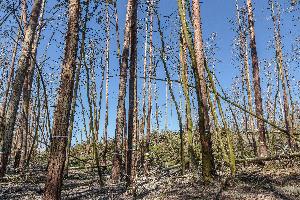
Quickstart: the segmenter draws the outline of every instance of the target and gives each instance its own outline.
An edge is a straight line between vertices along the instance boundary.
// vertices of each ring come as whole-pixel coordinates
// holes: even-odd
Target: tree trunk
[[[263,117],[262,97],[261,93],[259,65],[258,60],[256,45],[255,31],[254,28],[254,21],[252,4],[251,0],[247,0],[248,19],[250,36],[250,43],[252,62],[253,74],[253,78],[254,92],[255,98],[256,114],[261,117]],[[261,120],[257,120],[257,125],[259,133],[259,157],[263,157],[267,156],[267,147],[265,133],[266,132],[264,122]]]
[[[107,157],[106,159],[108,148],[108,134],[109,114],[109,72],[110,64],[109,60],[110,56],[109,49],[110,51],[110,23],[109,8],[109,4],[110,3],[106,2],[106,10],[105,8],[106,16],[106,42],[105,59],[106,65],[105,63],[106,70],[105,87],[106,91],[105,96],[105,120],[103,138],[104,149],[103,152],[103,157],[102,159],[105,166],[107,165]]]
[[[131,17],[130,40],[131,44],[130,49],[130,70],[129,85],[129,89],[128,122],[128,136],[127,167],[127,185],[130,186],[135,187],[136,165],[136,159],[137,153],[136,149],[137,145],[137,137],[136,139],[137,131],[137,122],[136,120],[138,115],[137,112],[137,82],[136,78],[137,68],[136,70],[137,64],[137,4],[134,4],[132,18]]]
[[[39,44],[40,36],[42,28],[43,19],[45,4],[45,0],[43,0],[42,3],[40,16],[40,20],[37,29],[37,33],[36,33],[32,49],[31,59],[30,64],[23,86],[23,109],[21,115],[22,115],[21,126],[23,137],[22,148],[20,163],[19,167],[23,173],[24,168],[27,155],[28,138],[29,130],[29,123],[30,113],[29,115],[30,107],[31,91],[33,80],[36,62],[37,49]]]
[[[141,158],[140,164],[141,162],[141,166],[144,166],[145,150],[145,132],[146,114],[146,95],[147,77],[147,69],[148,42],[148,24],[149,10],[149,5],[148,3],[147,9],[148,9],[145,21],[145,36],[144,49],[143,68],[143,78],[142,97],[142,117],[140,121],[140,133],[141,145],[140,143],[141,148],[140,149]]]
[[[120,71],[119,90],[118,100],[117,113],[116,123],[115,138],[115,147],[113,159],[112,178],[114,182],[118,182],[120,180],[121,170],[122,157],[121,156],[121,138],[124,127],[125,121],[124,123],[125,103],[124,105],[126,93],[127,74],[128,62],[130,37],[131,23],[132,25],[131,19],[133,18],[134,12],[134,8],[136,7],[137,1],[135,0],[128,0],[126,18],[126,20],[124,36],[123,51],[121,61]]]
[[[194,25],[194,38],[195,54],[199,79],[201,98],[202,101],[201,104],[203,111],[204,128],[200,128],[201,133],[200,134],[202,149],[203,171],[202,171],[205,182],[209,182],[212,178],[213,171],[214,161],[212,153],[212,145],[210,129],[209,120],[208,110],[207,97],[207,92],[205,76],[205,62],[203,44],[201,22],[200,5],[199,0],[193,0],[192,3],[193,27]]]
[[[16,41],[15,44],[12,54],[12,58],[10,66],[10,70],[9,75],[7,81],[3,103],[2,102],[2,107],[1,116],[3,120],[5,118],[7,103],[8,98],[10,89],[10,86],[13,79],[15,67],[15,63],[16,57],[18,50],[18,43],[20,39],[21,35],[21,30],[19,27],[18,32],[15,41]],[[1,137],[0,139],[1,141]]]
[[[76,70],[75,80],[75,84],[73,94],[72,104],[71,109],[70,120],[70,124],[68,136],[68,142],[66,154],[66,168],[65,172],[67,176],[68,174],[69,156],[70,152],[72,136],[73,135],[74,121],[75,114],[76,110],[76,106],[77,96],[80,80],[80,77],[82,65],[83,56],[85,56],[84,54],[86,33],[86,29],[88,18],[89,2],[91,1],[87,0],[86,2],[85,17],[83,26],[82,31],[80,51],[80,56],[78,66]]]
[[[15,125],[17,112],[19,107],[20,97],[22,92],[22,88],[27,70],[28,70],[32,52],[32,47],[34,40],[36,29],[38,22],[42,0],[35,0],[33,6],[29,24],[25,32],[24,40],[22,48],[22,52],[19,61],[19,68],[17,69],[15,79],[12,85],[12,92],[5,119],[5,124],[4,133],[0,133],[0,135],[4,135],[3,141],[1,141],[0,168],[0,177],[4,176],[8,162],[8,159],[11,152],[12,143],[14,132],[14,127]]]
[[[31,157],[32,157],[35,146],[35,144],[38,139],[39,128],[40,118],[41,104],[39,94],[40,96],[40,77],[38,74],[37,79],[37,110],[38,110],[37,113],[35,123],[35,127],[33,139],[30,149],[28,153],[28,157],[27,158],[25,167],[28,168],[30,163]],[[38,146],[37,144],[36,146]]]
[[[187,133],[188,153],[190,162],[192,162],[194,160],[193,155],[193,125],[191,111],[191,106],[189,89],[188,84],[188,66],[186,60],[187,59],[186,56],[187,53],[186,48],[186,43],[183,35],[181,36],[180,51],[181,71],[182,71],[181,75],[183,92],[185,97],[186,115],[186,121],[187,119],[186,125]],[[192,163],[195,164],[197,163]]]
[[[82,57],[83,57],[84,64],[86,71],[86,89],[88,102],[89,114],[89,131],[92,138],[92,145],[93,155],[100,181],[101,186],[102,184],[102,172],[99,161],[99,155],[97,146],[98,144],[98,130],[97,115],[95,99],[96,92],[95,91],[96,88],[94,80],[95,80],[94,65],[92,64],[94,57],[94,45],[90,42],[92,45],[90,54],[90,58],[92,61],[89,66],[87,64],[85,60],[85,52]]]
[[[236,1],[237,16],[239,32],[240,54],[242,60],[241,62],[243,66],[244,70],[243,77],[246,83],[246,87],[248,103],[248,109],[251,113],[253,110],[252,105],[253,107],[252,93],[250,77],[248,57],[248,52],[246,34],[245,10],[241,10],[242,15],[240,17],[240,11],[238,7],[238,2]],[[254,118],[250,114],[249,119],[249,127],[251,134],[253,150],[254,150],[254,154],[257,155],[257,150],[255,137],[254,130],[255,125],[254,124]],[[246,123],[247,128],[248,130],[248,127]]]
[[[76,66],[76,60],[78,44],[79,21],[80,9],[80,0],[69,0],[69,21],[67,34],[66,39],[66,44],[63,63],[62,66],[61,78],[61,82],[58,93],[56,109],[54,115],[54,121],[52,133],[50,152],[49,162],[48,166],[47,179],[45,187],[45,192],[43,198],[45,200],[55,200],[61,198],[61,190],[63,174],[66,156],[66,151],[68,132],[69,123],[71,106],[73,93],[74,81],[74,77]]]
[[[24,27],[23,31],[25,32],[27,27],[27,0],[21,0],[22,7],[22,11],[21,16]]]
[[[180,154],[181,170],[181,174],[183,175],[185,170],[184,155],[183,133],[182,117],[179,106],[176,100],[172,87],[170,75],[169,71],[167,67],[166,54],[166,48],[165,46],[163,32],[162,32],[160,19],[157,13],[158,29],[160,35],[161,45],[160,57],[163,63],[164,70],[166,74],[166,76],[168,88],[169,89],[172,100],[174,103],[177,115],[178,123],[179,127],[180,141]]]
[[[190,54],[196,86],[196,92],[198,105],[199,125],[199,133],[202,146],[202,173],[205,184],[206,183],[210,182],[214,173],[214,160],[212,152],[212,145],[211,136],[209,130],[205,129],[205,125],[207,125],[207,122],[205,122],[205,118],[204,107],[202,96],[200,76],[198,72],[198,69],[205,66],[199,66],[197,62],[196,55],[194,48],[193,41],[191,37],[191,33],[189,29],[185,14],[185,8],[183,5],[183,0],[178,0],[178,7],[182,28],[183,32]],[[199,2],[196,2],[196,7],[192,9],[196,11],[199,6]],[[199,13],[194,13],[199,17],[197,17],[200,21]],[[195,25],[199,26],[202,24],[196,24]],[[209,114],[207,112],[206,117]],[[207,111],[207,106],[205,110]],[[200,9],[197,10],[200,12]],[[201,29],[200,32],[201,34]],[[203,81],[203,76],[202,79]]]
[[[146,138],[146,142],[144,154],[144,170],[147,175],[149,170],[148,157],[150,144],[151,130],[152,109],[152,88],[153,68],[153,8],[153,0],[152,0],[148,3],[150,4],[148,7],[150,15],[150,19],[149,21],[150,25],[149,34],[149,67],[148,72],[149,76],[148,81],[148,104],[147,117]]]
[[[285,79],[283,66],[284,62],[283,61],[282,44],[280,32],[280,18],[279,13],[275,14],[274,8],[274,4],[273,0],[270,0],[271,7],[272,17],[274,28],[275,47],[276,51],[276,60],[279,76],[279,80],[280,78],[283,94],[283,106],[285,123],[286,129],[288,133],[288,144],[290,148],[293,148],[295,144],[295,140],[294,139],[292,125],[291,120],[291,116],[289,110],[289,103],[286,84],[286,79]]]

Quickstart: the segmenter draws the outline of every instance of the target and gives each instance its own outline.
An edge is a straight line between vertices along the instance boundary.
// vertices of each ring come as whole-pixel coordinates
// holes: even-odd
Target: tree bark
[[[5,173],[8,161],[9,156],[11,152],[12,143],[14,132],[14,128],[16,120],[16,117],[19,106],[20,99],[22,91],[22,87],[24,83],[25,76],[28,69],[32,53],[32,47],[40,13],[42,0],[35,0],[32,10],[30,20],[28,26],[26,30],[22,47],[22,51],[21,55],[19,59],[18,70],[17,68],[15,79],[12,85],[12,92],[5,119],[5,124],[4,133],[0,133],[0,135],[4,135],[3,141],[1,141],[0,168],[0,177],[3,177]]]
[[[153,62],[153,8],[154,4],[153,0],[151,0],[148,7],[150,16],[149,25],[150,25],[149,32],[149,67],[148,72],[149,76],[148,83],[148,107],[146,121],[147,119],[146,136],[146,142],[144,156],[145,160],[144,161],[144,170],[147,175],[149,170],[148,157],[150,144],[151,130],[152,109],[152,90]]]
[[[167,80],[166,82],[168,86],[172,100],[174,103],[177,115],[178,123],[179,127],[180,141],[180,154],[181,170],[181,174],[183,175],[185,170],[184,155],[183,133],[182,117],[179,106],[176,100],[172,87],[171,77],[169,71],[167,67],[166,54],[166,48],[165,46],[163,32],[162,32],[160,19],[158,15],[157,13],[157,15],[158,31],[160,35],[161,45],[160,57],[163,63],[164,70],[166,74],[166,78]]]
[[[254,27],[254,21],[252,4],[251,0],[247,0],[248,19],[250,36],[250,43],[252,62],[253,74],[253,78],[254,92],[255,98],[256,114],[261,117],[263,117],[262,97],[261,93],[260,78],[259,66],[257,53],[256,44],[255,32]],[[258,153],[260,157],[264,157],[268,155],[267,151],[266,136],[265,137],[266,132],[264,122],[261,120],[257,120],[257,125],[259,133],[259,153]]]
[[[19,167],[23,173],[24,168],[27,155],[28,138],[29,130],[30,107],[31,91],[33,80],[36,62],[37,49],[39,44],[40,36],[42,28],[43,18],[45,6],[46,1],[44,0],[42,2],[40,17],[39,16],[40,20],[38,25],[32,49],[31,59],[30,64],[23,86],[23,108],[21,115],[22,115],[21,126],[23,137],[22,148],[20,163]]]
[[[68,142],[66,154],[66,167],[65,174],[68,175],[69,156],[71,147],[71,142],[73,133],[74,123],[74,119],[76,110],[76,106],[77,96],[80,80],[80,77],[82,65],[83,56],[86,56],[84,55],[85,43],[86,33],[86,29],[88,18],[89,2],[91,1],[87,0],[86,2],[85,15],[84,24],[83,24],[81,40],[80,52],[80,56],[78,66],[76,70],[75,81],[74,89],[73,93],[73,97],[72,101],[70,119],[70,124],[68,136]]]
[[[207,96],[207,92],[205,76],[205,62],[203,46],[202,31],[201,22],[200,5],[199,0],[192,0],[192,11],[194,31],[194,38],[195,54],[199,79],[199,82],[201,94],[203,114],[204,126],[203,128],[200,128],[201,133],[200,134],[202,149],[203,171],[202,171],[205,182],[209,182],[212,178],[214,165],[214,161],[212,153],[212,145],[210,129],[209,120],[208,109]]]
[[[274,29],[274,34],[275,42],[274,40],[275,45],[276,55],[276,62],[282,89],[283,93],[283,106],[285,123],[286,129],[288,133],[288,144],[290,148],[294,148],[295,142],[293,138],[293,131],[292,127],[291,116],[289,110],[289,103],[287,91],[286,80],[284,74],[283,64],[285,63],[283,61],[282,44],[280,32],[280,24],[279,13],[275,14],[274,7],[274,2],[273,0],[269,0],[271,7],[272,17]]]
[[[80,9],[80,0],[69,0],[69,18],[68,29],[66,37],[66,44],[63,63],[62,66],[61,78],[61,82],[58,93],[57,103],[54,115],[54,121],[52,133],[50,152],[49,162],[48,166],[47,179],[45,187],[45,192],[43,198],[45,200],[55,200],[61,198],[61,190],[64,166],[65,165],[66,153],[67,139],[70,115],[71,105],[73,93],[74,81],[74,77],[76,66],[76,60],[78,44],[79,21]]]
[[[135,4],[133,8],[133,13],[131,17],[130,40],[131,44],[130,49],[130,70],[129,85],[128,120],[128,139],[127,144],[128,142],[127,161],[127,185],[130,186],[135,187],[136,166],[137,146],[137,137],[136,139],[137,131],[137,115],[138,117],[137,110],[137,79],[136,81],[137,65],[137,4]]]
[[[188,154],[190,162],[192,162],[194,160],[193,153],[193,126],[191,110],[191,105],[189,89],[188,84],[188,66],[186,60],[187,59],[186,56],[187,52],[186,49],[186,44],[183,34],[181,37],[180,49],[180,53],[181,71],[182,71],[181,75],[183,92],[185,97],[186,123],[187,134]]]
[[[103,138],[104,148],[103,153],[103,157],[102,159],[105,166],[107,165],[107,160],[108,142],[108,134],[109,114],[109,75],[110,61],[109,63],[110,54],[109,49],[110,51],[110,23],[109,8],[109,4],[110,3],[106,2],[106,10],[105,8],[106,16],[106,42],[105,59],[106,65],[105,63],[106,70],[105,87],[106,91],[105,96],[105,120]]]
[[[237,0],[236,0],[237,18],[238,22],[239,38],[239,44],[240,56],[242,60],[241,62],[243,66],[243,82],[245,79],[246,85],[247,96],[248,104],[248,109],[251,113],[253,110],[253,106],[252,93],[250,76],[249,67],[248,48],[247,46],[246,31],[245,10],[243,9],[240,11],[238,7],[238,3]],[[254,154],[257,155],[257,150],[255,137],[254,130],[255,125],[253,116],[249,115],[249,128],[251,132],[252,146],[253,146]],[[247,125],[248,120],[246,120],[246,131],[248,131],[248,123]],[[247,114],[244,115],[247,117]],[[241,13],[242,15],[239,14]]]
[[[116,123],[115,138],[115,147],[113,159],[112,178],[114,182],[118,182],[120,180],[121,170],[122,157],[121,150],[121,138],[124,128],[125,120],[124,122],[125,104],[126,88],[127,78],[128,58],[129,54],[130,32],[132,24],[131,19],[133,18],[134,12],[134,8],[136,7],[137,1],[135,0],[128,0],[127,6],[126,21],[125,27],[123,47],[123,51],[121,61],[120,71],[119,90],[118,100],[117,113]]]

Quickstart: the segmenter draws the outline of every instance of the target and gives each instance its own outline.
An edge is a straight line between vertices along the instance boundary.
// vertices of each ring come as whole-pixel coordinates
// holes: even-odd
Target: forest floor
[[[143,199],[147,200],[162,199],[174,200],[179,199],[252,199],[285,199],[290,200],[295,199],[300,199],[300,160],[283,160],[279,161],[270,161],[263,166],[252,165],[242,166],[238,166],[238,171],[236,177],[232,178],[223,175],[218,177],[209,185],[203,185],[200,174],[189,173],[180,177],[178,170],[174,169],[170,170],[152,170],[148,177],[141,177],[138,179],[135,199]],[[115,200],[122,199],[133,199],[133,196],[128,191],[126,192],[124,185],[114,185],[107,182],[106,186],[100,187],[98,182],[96,173],[89,170],[71,170],[68,178],[65,179],[62,191],[62,199],[98,199],[102,200],[111,199]],[[35,170],[22,177],[13,173],[8,174],[0,183],[0,199],[28,199],[32,200],[37,199],[41,199],[45,180],[45,172],[41,170],[38,172]]]

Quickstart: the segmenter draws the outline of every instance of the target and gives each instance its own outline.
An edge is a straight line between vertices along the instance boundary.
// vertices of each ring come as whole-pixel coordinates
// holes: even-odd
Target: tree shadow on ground
[[[291,194],[291,192],[288,192],[282,189],[282,186],[293,183],[295,183],[295,181],[299,180],[299,175],[287,175],[283,177],[275,178],[271,177],[271,175],[264,175],[256,173],[245,172],[238,175],[230,181],[234,184],[225,188],[224,187],[224,191],[234,191],[232,190],[239,191],[241,195],[242,194],[246,194],[251,195],[249,194],[258,195],[270,194],[273,196],[278,199],[291,200],[295,200],[300,198],[299,194]]]

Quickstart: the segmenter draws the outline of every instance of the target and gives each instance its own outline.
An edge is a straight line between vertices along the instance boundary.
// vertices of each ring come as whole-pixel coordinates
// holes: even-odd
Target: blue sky
[[[217,75],[221,82],[223,87],[228,91],[231,87],[231,85],[235,76],[239,76],[239,71],[237,70],[239,63],[233,62],[232,46],[233,40],[236,34],[232,29],[235,26],[229,22],[236,19],[235,1],[214,0],[212,1],[203,1],[201,9],[202,14],[203,30],[204,39],[208,39],[212,33],[217,33],[216,44],[218,48],[216,51],[216,59],[221,60],[216,66]],[[256,22],[255,24],[258,54],[260,61],[265,59],[270,60],[274,58],[275,53],[273,48],[269,48],[270,44],[272,44],[273,32],[272,22],[270,16],[270,10],[266,9],[269,7],[267,1],[253,1],[255,10],[254,10]],[[159,4],[159,13],[163,16],[170,16],[169,18],[161,17],[163,22],[164,31],[166,41],[172,43],[172,46],[176,48],[178,44],[178,32],[177,1],[173,0],[161,0]],[[300,26],[293,26],[299,22],[292,22],[292,15],[287,12],[290,7],[289,1],[281,1],[282,5],[282,32],[284,43],[284,52],[287,53],[291,51],[292,44],[297,36],[299,36]],[[178,128],[176,113],[173,105],[172,110],[169,110],[169,128],[176,131]],[[159,105],[163,105],[165,102],[165,84],[158,82],[159,92]],[[122,27],[124,23],[125,9],[126,5],[125,1],[119,1],[120,20],[120,24]],[[143,46],[144,39],[139,37],[139,57],[143,57]],[[110,120],[111,133],[114,133],[115,121],[114,111],[111,111],[112,120]],[[171,73],[173,72],[173,78],[178,79],[176,68],[172,70],[172,62],[168,62]],[[158,77],[164,78],[165,76],[161,63],[160,63],[158,71]],[[159,37],[158,33],[154,33],[154,41],[156,46],[160,48]],[[174,83],[173,86],[179,100],[179,93],[180,89],[178,84]],[[295,69],[297,73],[299,70],[294,63],[291,63],[291,70]],[[266,92],[265,82],[263,78],[263,92]],[[164,127],[164,119],[161,119],[160,127]],[[143,19],[143,13],[139,12],[139,19]],[[164,114],[165,107],[161,107],[162,114]],[[139,35],[144,35],[144,33],[140,31]],[[141,68],[142,62],[139,62],[139,67]],[[239,1],[240,7],[243,1]],[[299,75],[296,75],[296,76],[299,81]],[[141,69],[138,73],[142,74]],[[261,72],[262,76],[265,72]],[[140,82],[139,86],[141,86],[141,79]],[[113,110],[114,106],[110,109]]]
[[[215,59],[219,60],[215,67],[217,76],[226,92],[230,90],[235,76],[240,76],[239,71],[239,63],[234,61],[233,48],[234,39],[237,34],[231,29],[236,28],[234,24],[230,23],[230,20],[236,20],[235,0],[206,0],[201,3],[201,14],[203,26],[203,38],[207,41],[214,32],[217,36],[215,42],[217,48],[215,52]],[[38,59],[42,62],[44,52],[53,33],[54,35],[47,52],[47,61],[43,66],[49,94],[52,94],[51,106],[55,103],[55,90],[59,82],[59,74],[63,52],[67,18],[65,13],[66,6],[54,7],[57,3],[57,1],[48,0],[46,8],[46,13],[45,17],[48,21],[46,29],[42,33],[43,37],[40,44],[38,54]],[[179,79],[176,62],[178,56],[179,40],[178,36],[179,24],[177,13],[177,0],[161,0],[158,5],[158,11],[161,15],[162,24],[166,43],[170,47],[169,56],[168,65],[173,79]],[[253,0],[254,13],[256,21],[255,25],[258,55],[260,61],[273,59],[275,54],[272,44],[273,34],[273,28],[270,16],[270,12],[267,0]],[[101,53],[105,47],[104,32],[104,26],[105,18],[103,4],[93,11],[93,16],[88,23],[88,27],[87,38],[91,38],[96,44],[97,59],[95,64],[97,76],[96,79],[99,99],[99,91],[101,79]],[[111,26],[110,76],[109,93],[109,136],[114,137],[116,112],[118,89],[118,78],[117,76],[119,67],[115,52],[116,50],[115,30],[114,26]],[[289,59],[292,56],[291,51],[293,45],[300,32],[299,19],[295,21],[295,17],[299,17],[299,4],[296,12],[289,13],[290,5],[290,1],[281,0],[282,18],[281,36],[283,36],[284,52]],[[138,74],[142,76],[145,31],[144,22],[146,8],[144,4],[139,7],[138,15],[140,27],[138,34]],[[122,46],[127,0],[119,0],[118,5],[121,46]],[[164,114],[165,110],[164,106],[165,102],[165,83],[161,82],[157,82],[160,111]],[[176,113],[173,105],[168,114],[168,125],[171,130],[177,130],[178,126]],[[295,80],[291,80],[293,85],[300,79],[298,66],[296,62],[289,62],[289,71]],[[77,136],[82,127],[81,107],[78,105],[76,117]],[[99,135],[101,138],[103,131],[105,98],[103,97]],[[157,78],[165,78],[165,74],[161,62],[159,62],[157,72]],[[154,32],[153,38],[155,49],[160,48],[160,41],[158,32]],[[183,99],[180,95],[181,90],[178,84],[174,82],[173,86],[178,100]],[[262,91],[266,93],[266,80],[263,75],[263,65],[261,64],[261,74],[263,78]],[[84,104],[87,104],[85,87],[84,84],[81,88]],[[141,91],[142,85],[142,80],[138,79],[138,90]],[[102,21],[99,25],[95,19],[102,15]],[[164,128],[164,118],[160,118],[160,127]],[[114,16],[112,10],[110,10],[111,21],[114,23]],[[157,28],[157,22],[155,17],[154,30]],[[85,80],[84,69],[83,71],[81,80]],[[238,4],[243,5],[243,1],[240,0]],[[295,99],[298,89],[294,91]],[[11,28],[15,27],[11,21]],[[141,104],[141,96],[139,93],[139,99]],[[153,114],[155,111],[155,107],[153,107]],[[87,114],[85,119],[89,120]]]

